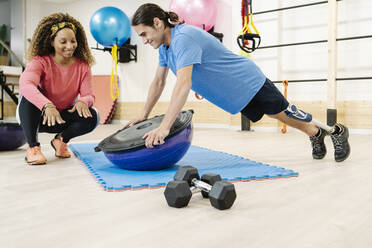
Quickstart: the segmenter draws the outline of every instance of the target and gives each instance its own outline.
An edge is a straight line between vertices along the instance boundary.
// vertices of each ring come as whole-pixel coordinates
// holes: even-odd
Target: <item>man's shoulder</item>
[[[186,25],[188,26],[183,26],[187,24],[182,24],[180,28],[174,32],[176,33],[172,39],[172,43],[175,44],[193,43],[197,43],[195,45],[198,43],[197,41],[197,37],[200,36],[197,34],[198,30],[193,30],[198,28],[192,26]]]
[[[191,25],[185,24],[179,24],[175,26],[175,29],[176,33],[187,33],[185,34],[192,32],[196,32],[203,31],[199,28]]]
[[[176,25],[174,34],[175,38],[176,38],[180,36],[184,37],[187,36],[192,37],[196,35],[199,35],[203,30],[200,29],[200,28],[185,24],[179,24],[181,25]]]

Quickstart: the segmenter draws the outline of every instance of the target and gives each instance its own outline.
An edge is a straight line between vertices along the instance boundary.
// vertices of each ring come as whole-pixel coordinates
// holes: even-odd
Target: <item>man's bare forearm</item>
[[[190,81],[186,81],[180,80],[178,79],[174,88],[171,98],[170,104],[162,122],[160,126],[162,128],[169,130],[179,114],[186,102],[189,93],[191,88],[191,83]]]

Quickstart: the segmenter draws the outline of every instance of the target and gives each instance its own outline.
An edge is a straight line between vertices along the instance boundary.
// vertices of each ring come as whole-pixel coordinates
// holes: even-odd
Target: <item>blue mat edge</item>
[[[80,152],[75,149],[74,145],[94,144],[96,143],[72,143],[74,144],[69,144],[69,148],[72,150],[75,155],[81,162],[84,167],[88,169],[88,170],[94,178],[105,191],[113,192],[120,191],[132,190],[151,189],[156,189],[164,187],[168,184],[164,182],[160,182],[156,184],[141,184],[137,186],[131,185],[124,185],[121,187],[108,187],[105,182],[95,171],[89,164],[89,162],[82,158]],[[295,177],[299,176],[299,173],[292,170],[291,169],[287,169],[283,167],[275,166],[251,160],[247,158],[237,155],[229,153],[198,146],[192,145],[198,147],[205,150],[217,152],[226,154],[247,160],[252,161],[258,164],[265,166],[275,167],[276,168],[285,170],[287,175],[267,176],[258,177],[254,176],[249,178],[236,177],[230,178],[221,178],[225,181],[232,182],[232,183],[237,182],[245,182],[257,180],[264,180],[286,178]]]

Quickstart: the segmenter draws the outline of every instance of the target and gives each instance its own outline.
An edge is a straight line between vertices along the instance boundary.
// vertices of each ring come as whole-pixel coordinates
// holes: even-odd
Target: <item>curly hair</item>
[[[54,49],[51,44],[54,39],[56,35],[51,36],[52,32],[52,26],[59,23],[63,22],[67,22],[71,23],[76,27],[76,31],[75,35],[77,43],[77,47],[74,53],[74,57],[76,57],[86,62],[90,65],[94,65],[95,61],[94,57],[93,57],[89,47],[84,29],[80,22],[68,14],[59,13],[55,13],[50,15],[43,18],[39,23],[37,27],[34,32],[31,42],[26,55],[26,59],[30,61],[36,56],[42,56],[52,54],[54,53]]]

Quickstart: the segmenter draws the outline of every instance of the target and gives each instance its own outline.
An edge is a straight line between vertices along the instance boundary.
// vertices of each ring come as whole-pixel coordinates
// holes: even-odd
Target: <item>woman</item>
[[[33,35],[27,55],[29,63],[20,78],[20,88],[21,98],[17,110],[17,114],[29,145],[25,159],[29,165],[40,165],[46,163],[46,159],[40,149],[40,144],[37,138],[38,132],[56,133],[55,137],[51,140],[51,144],[55,151],[56,157],[67,158],[71,156],[67,144],[72,138],[91,132],[97,125],[99,117],[98,112],[92,108],[95,98],[92,91],[92,78],[90,66],[95,62],[88,46],[85,32],[81,24],[68,14],[56,13],[43,18],[38,25]]]

